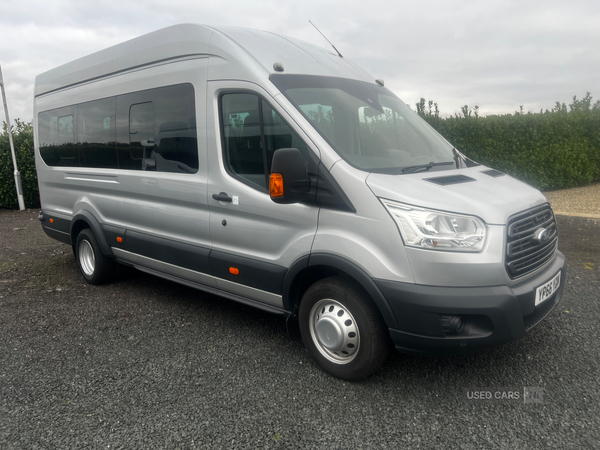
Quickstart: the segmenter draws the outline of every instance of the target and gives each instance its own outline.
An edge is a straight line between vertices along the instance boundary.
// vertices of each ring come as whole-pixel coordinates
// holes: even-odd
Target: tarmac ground
[[[284,319],[130,269],[122,267],[115,283],[99,286],[87,285],[78,270],[70,247],[46,237],[37,219],[38,210],[18,211],[0,210],[0,449],[44,449],[225,448],[545,448],[600,448],[600,219],[558,215],[559,247],[569,260],[563,300],[549,316],[524,337],[510,344],[465,356],[445,357],[408,356],[394,352],[380,371],[364,382],[349,383],[327,375],[309,358],[302,344],[287,337]],[[499,398],[468,399],[469,392],[491,392]],[[524,400],[525,391],[537,393],[532,402]]]

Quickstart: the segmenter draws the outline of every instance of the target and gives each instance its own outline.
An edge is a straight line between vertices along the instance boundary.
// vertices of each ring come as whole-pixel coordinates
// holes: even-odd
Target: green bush
[[[444,119],[440,117],[437,104],[422,99],[417,105],[417,112],[453,145],[470,158],[488,166],[498,169],[541,189],[570,187],[585,184],[600,179],[600,101],[592,106],[592,96],[588,93],[579,101],[575,96],[569,108],[564,104],[557,103],[553,109],[534,113],[523,113],[522,109],[513,114],[479,117],[477,106],[472,111],[466,106],[461,107],[461,113]]]
[[[34,155],[34,148],[33,131],[31,123],[26,123],[17,119],[12,129],[13,139],[18,168],[21,175],[24,199],[26,208],[32,208],[39,207],[39,198]],[[3,131],[0,135],[0,208],[7,208],[18,209],[18,203],[14,178],[14,170],[6,124],[3,124]]]

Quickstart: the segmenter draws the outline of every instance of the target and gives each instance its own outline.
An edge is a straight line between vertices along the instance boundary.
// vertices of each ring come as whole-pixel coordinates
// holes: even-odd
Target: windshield
[[[426,170],[447,170],[456,167],[448,164],[430,165],[430,163],[454,162],[452,146],[446,141],[422,119],[386,88],[365,82],[340,78],[304,75],[293,75],[273,74],[270,79],[278,88],[303,114],[341,157],[355,167],[370,172],[395,173],[403,173],[401,169],[427,164]]]

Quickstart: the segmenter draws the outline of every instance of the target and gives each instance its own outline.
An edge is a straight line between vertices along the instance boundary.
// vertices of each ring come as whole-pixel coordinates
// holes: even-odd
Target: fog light
[[[461,316],[457,315],[440,315],[440,320],[444,334],[449,335],[458,335],[464,328],[465,322]]]

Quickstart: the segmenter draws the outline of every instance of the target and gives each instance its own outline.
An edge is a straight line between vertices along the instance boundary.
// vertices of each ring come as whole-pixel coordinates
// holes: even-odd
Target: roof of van
[[[286,73],[336,76],[374,82],[370,75],[350,61],[330,51],[302,41],[268,32],[236,27],[223,27],[217,28],[195,24],[181,24],[162,29],[105,49],[60,66],[36,77],[35,96],[140,67],[176,59],[203,56],[218,56],[230,62],[234,61],[238,62],[236,75],[241,79],[258,75],[265,76],[275,72],[273,64],[277,62],[282,63]]]

